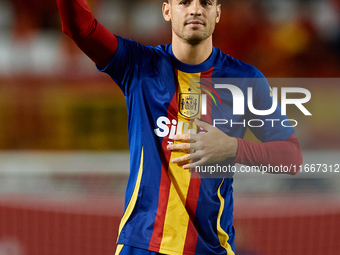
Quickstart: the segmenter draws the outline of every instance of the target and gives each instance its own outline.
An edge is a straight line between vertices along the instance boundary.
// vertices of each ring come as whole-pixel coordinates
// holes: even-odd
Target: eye
[[[206,6],[211,5],[211,1],[202,1],[202,5]]]
[[[184,5],[188,4],[188,1],[182,1],[181,0],[180,5]]]

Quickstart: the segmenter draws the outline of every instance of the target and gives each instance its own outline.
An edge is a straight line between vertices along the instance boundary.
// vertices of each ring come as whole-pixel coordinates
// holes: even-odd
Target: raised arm
[[[69,36],[87,56],[99,66],[103,68],[107,65],[116,52],[118,45],[118,38],[102,25],[94,18],[86,0],[57,0],[58,7],[62,23],[63,32]]]

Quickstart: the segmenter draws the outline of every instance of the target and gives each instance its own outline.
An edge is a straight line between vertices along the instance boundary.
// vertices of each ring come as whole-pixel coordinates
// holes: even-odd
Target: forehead
[[[179,2],[183,0],[168,0],[169,3],[175,1],[175,2]],[[214,2],[218,3],[218,0],[209,0],[214,3]],[[193,0],[189,0],[187,1],[191,1]]]

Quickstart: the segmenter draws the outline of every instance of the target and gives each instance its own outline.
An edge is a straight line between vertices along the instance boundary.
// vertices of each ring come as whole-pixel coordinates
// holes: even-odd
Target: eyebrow
[[[217,4],[218,0],[208,0],[212,2],[212,3],[216,2]],[[176,2],[179,2],[183,0],[181,0],[176,0]],[[170,2],[171,2],[171,0],[167,0]],[[189,0],[187,1],[191,1],[193,0]]]
[[[218,0],[208,0],[212,2],[216,2]],[[175,0],[178,2],[183,1],[181,0]],[[191,1],[193,0],[188,0]],[[170,1],[172,0],[168,0]]]

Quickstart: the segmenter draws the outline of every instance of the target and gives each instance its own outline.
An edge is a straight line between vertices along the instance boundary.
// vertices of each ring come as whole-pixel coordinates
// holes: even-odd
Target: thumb
[[[205,129],[207,131],[209,131],[213,126],[209,124],[206,122],[200,120],[196,118],[195,119],[195,123],[196,123],[198,127]]]

